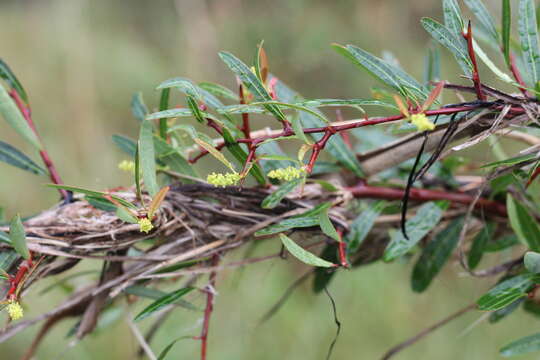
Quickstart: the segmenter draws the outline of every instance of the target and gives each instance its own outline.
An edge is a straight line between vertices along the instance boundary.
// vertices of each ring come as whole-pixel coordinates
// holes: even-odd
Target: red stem
[[[197,338],[201,340],[201,360],[206,360],[207,354],[207,342],[208,338],[209,326],[211,315],[213,311],[214,289],[216,281],[217,272],[213,271],[209,277],[209,282],[210,288],[206,290],[207,297],[202,330],[201,335]],[[215,254],[213,257],[212,266],[216,266],[219,260],[219,255]]]
[[[446,200],[456,203],[465,204],[469,204],[473,202],[475,197],[464,193],[456,192],[447,192],[443,191],[411,188],[409,198],[414,201],[423,201]],[[356,198],[372,198],[398,200],[402,199],[404,195],[404,190],[397,188],[370,186],[362,182],[353,187],[347,188]],[[498,202],[489,200],[481,197],[476,203],[475,207],[491,213],[506,217],[507,215],[506,206]]]
[[[471,21],[469,21],[468,24],[467,34],[463,33],[463,37],[467,40],[468,50],[469,56],[473,65],[473,69],[472,78],[478,99],[482,101],[486,101],[486,97],[482,90],[481,85],[475,53],[473,45],[473,41]]]
[[[31,109],[29,105],[25,105],[23,101],[17,92],[13,88],[9,93],[12,98],[16,104],[19,110],[30,127],[33,132],[40,141],[42,150],[41,149],[39,153],[49,173],[51,181],[55,184],[64,185],[48,153],[45,149],[43,144],[34,124],[31,113]],[[66,190],[62,189],[58,189],[64,200],[69,199],[69,194]]]
[[[15,300],[16,293],[20,283],[26,274],[32,266],[32,256],[30,253],[30,257],[28,260],[24,260],[19,267],[15,276],[9,279],[10,287],[6,296],[7,300]]]
[[[313,145],[313,148],[311,156],[308,164],[306,170],[309,173],[311,173],[313,169],[315,163],[321,151],[325,146],[327,142],[330,138],[336,132],[331,127],[327,127],[327,131],[324,134],[322,138]]]
[[[192,164],[196,163],[199,159],[203,157],[209,153],[206,149],[202,149],[201,147],[201,151],[199,154],[192,158],[187,161],[191,164]],[[219,151],[223,149],[225,146],[226,145],[225,142],[221,142],[214,148]]]
[[[520,90],[527,98],[528,94],[525,88],[527,86],[526,85],[516,65],[515,59],[515,55],[512,53],[510,53],[510,70],[512,73],[517,83],[521,85]]]
[[[251,135],[249,120],[249,114],[247,113],[242,113],[242,121],[243,123],[241,129],[247,139],[251,137]],[[246,104],[243,88],[242,84],[239,85],[239,90],[240,104]]]

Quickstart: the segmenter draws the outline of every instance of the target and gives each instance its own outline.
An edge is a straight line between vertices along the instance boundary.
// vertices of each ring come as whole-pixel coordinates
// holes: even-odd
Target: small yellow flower
[[[154,227],[152,223],[147,217],[143,217],[138,220],[138,223],[140,228],[140,232],[142,232],[149,233]]]
[[[135,163],[132,161],[127,160],[123,160],[118,164],[118,168],[123,171],[130,172],[134,172],[135,170]]]
[[[17,320],[23,317],[24,315],[23,309],[20,304],[17,301],[14,300],[10,301],[6,308],[8,313],[8,314],[12,320]]]
[[[424,113],[417,113],[419,114],[415,114],[411,115],[410,119],[411,123],[415,125],[419,131],[433,130],[435,128],[435,124],[430,121]]]
[[[228,186],[235,185],[239,182],[241,178],[240,174],[239,174],[235,172],[233,173],[228,173],[224,174],[218,173],[212,173],[207,176],[207,182],[215,186],[219,186],[223,187]]]
[[[303,168],[299,169],[292,166],[290,166],[286,168],[281,168],[273,170],[268,173],[268,177],[277,179],[282,180],[289,181],[300,178],[303,174],[305,171]]]

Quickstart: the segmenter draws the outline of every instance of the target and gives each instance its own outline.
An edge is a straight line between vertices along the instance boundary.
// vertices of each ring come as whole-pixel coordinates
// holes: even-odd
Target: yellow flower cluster
[[[273,170],[268,173],[268,177],[277,179],[281,180],[290,181],[301,177],[305,171],[303,168],[301,169],[296,168],[292,166],[290,166],[286,168],[281,168]]]
[[[138,223],[140,228],[140,232],[149,233],[154,227],[152,223],[147,217],[143,217],[138,220]]]
[[[428,130],[430,131],[434,129],[435,128],[435,124],[430,121],[424,113],[417,113],[419,114],[415,114],[411,115],[410,119],[411,123],[417,127],[418,131],[424,131]]]
[[[135,170],[135,163],[132,161],[127,160],[123,160],[118,164],[118,168],[123,171],[130,172],[134,172]]]
[[[13,300],[11,301],[10,301],[6,308],[8,314],[12,320],[17,320],[23,317],[24,315],[23,309],[20,304],[17,301]]]
[[[241,178],[240,174],[239,174],[235,172],[233,173],[228,173],[224,174],[220,173],[212,173],[207,176],[207,182],[215,186],[219,186],[223,187],[228,186],[235,185],[239,182]]]

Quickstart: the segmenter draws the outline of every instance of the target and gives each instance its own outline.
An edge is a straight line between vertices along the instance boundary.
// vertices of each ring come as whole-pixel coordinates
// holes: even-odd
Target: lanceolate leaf
[[[147,121],[141,123],[139,142],[139,150],[140,164],[145,187],[149,194],[153,196],[159,191],[159,187],[157,183],[156,172],[155,153],[154,148],[152,123]]]
[[[26,234],[20,217],[18,214],[11,219],[10,227],[10,231],[9,235],[11,242],[11,244],[16,251],[20,255],[25,259],[29,259],[30,255],[29,251],[27,247],[26,238]]]
[[[263,229],[256,232],[254,236],[262,236],[274,234],[289,230],[295,228],[300,228],[311,227],[319,225],[319,216],[305,216],[307,217],[291,218],[283,220],[277,224],[269,226]]]
[[[177,109],[170,109],[157,112],[147,115],[146,120],[154,120],[164,118],[186,117],[190,117],[194,115],[193,114],[191,110],[184,108],[179,108]]]
[[[496,310],[492,312],[491,313],[489,317],[489,322],[491,323],[495,323],[505,318],[519,308],[519,304],[520,305],[524,302],[524,298],[521,298],[500,309]]]
[[[0,83],[0,113],[2,116],[13,129],[28,142],[32,145],[39,150],[41,150],[41,145],[39,140],[36,135],[31,128],[24,118],[14,102],[9,95],[5,89]]]
[[[7,64],[0,58],[0,78],[4,79],[8,85],[14,89],[25,102],[28,102],[28,97],[23,87],[15,75]]]
[[[149,206],[148,211],[148,218],[152,220],[153,216],[159,208],[170,188],[169,186],[165,186],[154,196]]]
[[[170,293],[160,298],[148,306],[142,311],[134,318],[135,321],[139,321],[162,309],[166,306],[173,303],[186,294],[195,289],[191,287],[185,287]]]
[[[109,196],[124,206],[131,208],[135,208],[135,206],[127,201],[117,196],[98,191],[72,186],[67,185],[51,184],[47,184],[47,186],[53,188],[58,189],[62,189],[74,192],[75,193],[79,193],[95,197],[104,198],[105,196]]]
[[[235,170],[233,165],[228,161],[222,153],[215,149],[213,145],[209,144],[202,140],[198,138],[194,138],[193,140],[200,146],[202,147],[207,151],[213,156],[229,168],[234,171]]]
[[[524,264],[527,270],[532,273],[536,274],[540,274],[540,253],[534,252],[527,252],[524,257]]]
[[[226,64],[240,79],[249,91],[254,97],[256,101],[273,101],[263,84],[251,70],[250,68],[229,52],[220,52],[219,55]],[[272,104],[268,104],[264,107],[275,116],[279,120],[285,120],[285,116],[278,106]]]
[[[484,4],[481,0],[464,0],[465,3],[474,14],[492,41],[496,44],[499,42],[499,36],[495,26],[495,23],[493,18],[486,8]]]
[[[518,299],[527,296],[527,293],[539,279],[537,275],[533,274],[522,274],[524,275],[519,275],[506,280],[498,284],[490,290],[477,301],[478,309],[487,311],[496,310],[506,306]]]
[[[443,0],[443,9],[445,26],[452,32],[456,39],[462,38],[462,33],[464,28],[464,24],[461,16],[461,12],[456,0]]]
[[[167,80],[161,83],[156,89],[159,90],[167,88],[176,88],[180,91],[198,100],[202,100],[201,95],[197,87],[191,80],[179,77]]]
[[[349,233],[346,235],[345,240],[347,243],[347,251],[350,255],[356,252],[371,230],[376,220],[382,211],[387,206],[387,202],[380,200],[372,203],[369,208],[362,212],[351,224]]]
[[[531,250],[538,252],[540,251],[540,226],[532,216],[528,212],[526,208],[517,201],[509,194],[507,194],[507,208],[510,225],[521,242],[528,245]]]
[[[340,242],[341,240],[340,236],[339,235],[329,217],[328,213],[328,209],[325,210],[320,212],[319,215],[320,227],[324,234],[333,239],[336,241]]]
[[[237,101],[239,100],[238,95],[229,89],[224,87],[224,86],[218,84],[207,82],[202,82],[198,84],[200,88],[201,88],[216,96],[232,100]]]
[[[454,220],[444,229],[439,232],[435,236],[424,249],[415,266],[412,273],[412,289],[416,292],[421,292],[427,289],[434,278],[440,271],[451,255],[459,239],[460,232],[463,224],[463,218],[459,218]]]
[[[116,135],[112,135],[112,139],[115,145],[120,149],[133,158],[134,158],[136,150],[137,145],[135,141],[125,136],[114,134]]]
[[[164,140],[158,136],[154,135],[154,145],[156,153],[158,159],[166,165],[173,171],[182,174],[194,177],[198,177],[197,173],[185,158],[180,154],[178,150],[170,145]]]
[[[307,251],[298,245],[291,239],[284,234],[280,234],[280,238],[283,244],[288,251],[295,257],[299,260],[308,265],[320,267],[333,267],[336,266],[332,263],[322,259]]]
[[[11,165],[38,175],[45,175],[46,171],[32,160],[20,151],[14,147],[4,142],[0,141],[0,160],[7,163]]]
[[[540,351],[540,333],[536,333],[516,340],[500,349],[500,353],[502,356],[509,357],[526,354],[532,352]]]
[[[286,195],[292,191],[299,185],[303,183],[304,179],[296,179],[292,181],[283,184],[271,194],[266,197],[262,202],[261,207],[267,209],[271,209],[277,206]]]
[[[502,0],[502,47],[505,59],[507,66],[510,66],[510,50],[511,28],[511,7],[510,0]]]
[[[409,75],[402,70],[388,63],[364,50],[352,45],[343,46],[335,44],[333,46],[336,51],[346,57],[365,70],[377,79],[399,92],[405,97],[415,99],[421,101],[425,99],[427,95],[421,85]]]
[[[148,113],[148,109],[145,104],[141,92],[137,93],[132,96],[131,105],[131,110],[134,117],[141,122],[144,121]]]
[[[178,338],[177,338],[167,345],[160,353],[157,359],[158,360],[164,360],[170,351],[176,343],[177,342],[181,340],[189,339],[193,339],[193,336],[182,336]]]
[[[496,222],[490,222],[485,224],[485,225],[475,237],[473,240],[471,248],[468,255],[468,265],[470,269],[474,269],[479,264],[485,250],[486,245],[488,242],[494,235],[496,227]]]
[[[426,85],[433,80],[435,82],[440,80],[441,76],[440,51],[438,46],[430,46],[427,53],[425,57],[424,66],[424,82]]]
[[[438,42],[449,50],[454,56],[466,76],[471,76],[472,72],[472,65],[466,49],[463,45],[462,41],[451,33],[450,30],[443,25],[432,19],[428,18],[422,18],[421,23],[425,30]]]
[[[435,227],[442,217],[444,211],[450,204],[446,201],[440,201],[436,202],[429,202],[421,206],[415,216],[406,222],[406,228],[409,239],[407,240],[401,231],[395,231],[384,253],[383,258],[384,261],[391,261],[405,254],[417,244],[423,237],[427,235],[432,228]]]
[[[529,85],[534,87],[540,79],[540,50],[538,40],[538,36],[537,23],[534,0],[520,0],[519,7],[518,31],[528,73]]]

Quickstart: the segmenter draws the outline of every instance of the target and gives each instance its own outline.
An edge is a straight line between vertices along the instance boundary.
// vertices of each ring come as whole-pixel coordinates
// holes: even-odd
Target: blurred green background
[[[164,0],[158,1],[128,0],[0,1],[0,56],[11,65],[30,95],[34,117],[41,134],[66,183],[98,189],[130,184],[130,178],[116,168],[123,156],[109,140],[113,132],[136,136],[139,127],[130,114],[129,102],[133,92],[142,91],[147,103],[155,109],[157,94],[154,88],[161,81],[174,76],[186,76],[198,81],[214,81],[234,87],[234,78],[217,56],[218,50],[227,50],[250,62],[257,43],[264,38],[271,70],[307,97],[332,98],[366,98],[374,81],[329,48],[332,42],[355,44],[376,54],[388,49],[399,57],[402,66],[420,79],[422,75],[423,48],[429,38],[418,22],[423,15],[441,19],[440,1],[296,0],[257,1],[253,0]],[[313,296],[309,282],[299,289],[281,311],[266,324],[256,327],[258,320],[305,269],[293,261],[276,260],[247,267],[243,272],[224,271],[218,279],[218,294],[210,331],[209,359],[324,359],[335,331],[329,299],[323,295]],[[490,284],[463,276],[457,263],[450,264],[427,292],[421,295],[412,294],[409,284],[410,264],[397,263],[389,265],[376,264],[354,271],[340,271],[330,286],[338,307],[338,314],[343,326],[333,359],[377,359],[391,346],[478,298]],[[402,359],[497,359],[499,347],[516,338],[534,332],[538,325],[535,318],[519,313],[495,325],[482,321],[470,331],[465,330],[484,315],[478,312],[471,312],[396,357]],[[138,344],[121,317],[112,326],[71,347],[65,336],[73,321],[55,328],[39,349],[37,359],[131,359]],[[43,187],[46,180],[0,164],[0,204],[9,216],[17,212],[28,215],[55,204],[58,194]],[[180,310],[167,320],[152,345],[156,353],[175,337],[199,333],[202,314]],[[35,315],[59,302],[65,294],[60,290],[41,296],[42,283],[24,298],[28,316]],[[0,346],[2,358],[15,359],[23,353],[38,328],[33,327]],[[199,342],[184,339],[171,352],[171,359],[198,359]],[[9,141],[27,152],[32,152],[5,126],[1,126],[0,139]],[[443,75],[456,80],[455,65],[445,54]],[[259,250],[261,254],[280,250],[278,243],[269,243]],[[195,296],[192,300],[203,306],[203,296]],[[133,312],[149,302],[142,301]],[[152,321],[143,322],[143,329]]]

